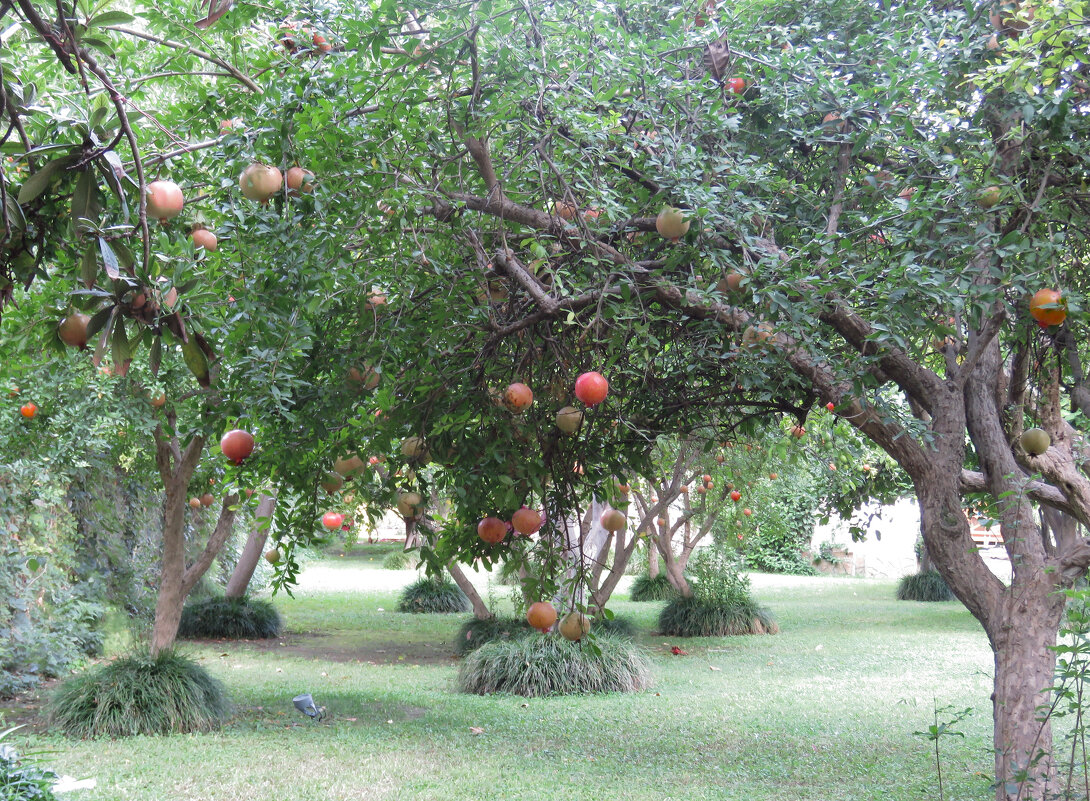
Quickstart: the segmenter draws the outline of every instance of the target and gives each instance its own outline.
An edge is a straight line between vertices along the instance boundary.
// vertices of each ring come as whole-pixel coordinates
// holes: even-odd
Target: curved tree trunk
[[[225,589],[225,598],[241,598],[246,594],[251,580],[264,551],[272,523],[272,516],[276,501],[275,496],[262,493],[260,497],[258,506],[255,512],[248,537],[232,575]]]
[[[480,620],[486,620],[492,618],[492,614],[472,583],[457,562],[451,561],[447,566],[448,571],[458,586],[470,600],[475,617]]]

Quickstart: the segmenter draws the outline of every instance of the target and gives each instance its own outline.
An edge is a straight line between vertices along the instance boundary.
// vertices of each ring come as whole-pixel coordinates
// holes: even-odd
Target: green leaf
[[[158,378],[162,355],[162,336],[156,336],[152,343],[149,355],[149,367],[154,378]]]
[[[118,11],[107,11],[88,20],[86,24],[87,28],[96,27],[101,27],[113,25],[122,25],[129,24],[135,21],[135,17],[124,12]]]
[[[201,387],[206,388],[210,386],[209,368],[206,356],[194,337],[189,337],[187,342],[182,343],[183,356],[185,363],[196,378]]]
[[[106,271],[109,277],[114,280],[120,278],[119,262],[116,254],[106,239],[99,237],[98,240],[100,253],[101,253]]]
[[[99,212],[98,205],[96,201],[97,185],[94,179],[94,172],[90,169],[85,169],[80,175],[74,192],[72,196],[71,215],[73,220],[97,218]]]
[[[89,289],[94,286],[97,278],[98,270],[97,252],[93,243],[85,250],[81,259],[80,275],[82,283]]]
[[[26,204],[38,198],[49,186],[60,171],[75,163],[75,156],[68,155],[53,160],[45,164],[28,178],[20,189],[17,199],[20,204]]]

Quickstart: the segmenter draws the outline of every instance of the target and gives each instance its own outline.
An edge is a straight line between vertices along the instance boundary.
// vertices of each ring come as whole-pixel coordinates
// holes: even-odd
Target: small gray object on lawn
[[[310,693],[304,693],[293,698],[293,705],[301,712],[317,721],[321,721],[325,712],[325,707],[317,707]]]

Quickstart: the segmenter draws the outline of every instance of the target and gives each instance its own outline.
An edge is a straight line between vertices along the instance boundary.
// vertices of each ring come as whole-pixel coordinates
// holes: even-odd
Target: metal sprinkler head
[[[315,703],[310,693],[304,693],[293,698],[293,703],[296,709],[311,718],[319,722],[321,721],[325,713],[325,707],[318,707]]]

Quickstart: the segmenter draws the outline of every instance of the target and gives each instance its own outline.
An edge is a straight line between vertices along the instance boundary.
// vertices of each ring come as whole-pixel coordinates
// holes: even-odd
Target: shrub
[[[281,619],[275,607],[269,601],[246,598],[229,598],[218,596],[188,603],[183,609],[178,636],[185,638],[232,639],[265,639],[279,636],[281,629]]]
[[[780,630],[770,612],[758,605],[751,595],[749,579],[739,572],[739,559],[720,548],[712,548],[699,552],[691,561],[693,597],[678,597],[662,610],[659,620],[659,629],[663,634],[686,637],[776,633]]]
[[[470,601],[456,584],[446,575],[426,576],[412,583],[404,589],[399,599],[397,608],[398,612],[417,613],[457,613],[469,611],[471,607]]]
[[[393,570],[402,570],[412,568],[414,560],[410,554],[403,550],[397,550],[389,553],[383,560],[382,565],[384,569]]]
[[[470,653],[459,667],[458,688],[463,692],[477,694],[508,693],[529,697],[615,692],[631,692],[650,686],[650,668],[648,662],[636,646],[627,641],[606,636],[595,638],[596,649],[584,643],[572,643],[556,635],[535,633],[525,637],[491,642]]]
[[[52,791],[52,787],[57,778],[57,774],[39,767],[33,758],[28,758],[25,754],[21,759],[13,747],[0,742],[0,799],[4,801],[55,801],[55,796]],[[6,736],[20,727],[17,726],[0,733],[0,741]]]
[[[519,569],[520,565],[519,561],[512,559],[507,559],[500,563],[498,569],[497,573],[494,579],[497,584],[504,586],[521,587],[521,579],[519,575]]]
[[[47,707],[48,721],[70,736],[80,738],[111,737],[209,731],[218,727],[229,711],[229,703],[222,685],[193,660],[170,650],[153,657],[145,653],[129,655],[89,670],[64,682],[53,695]]]
[[[606,619],[601,617],[594,620],[592,626],[592,631],[595,636],[606,635],[626,639],[631,639],[635,637],[636,632],[636,628],[629,618],[616,616],[610,619]]]
[[[678,593],[669,580],[666,574],[663,572],[653,578],[646,574],[642,574],[635,579],[631,587],[630,596],[632,601],[641,602],[670,600],[677,597]]]
[[[507,618],[493,617],[486,620],[481,620],[473,617],[463,624],[455,638],[454,645],[456,653],[460,656],[464,656],[487,643],[499,640],[507,640],[528,635],[534,632],[524,618]]]
[[[934,570],[904,576],[899,583],[897,591],[897,599],[926,602],[938,602],[955,600],[956,598],[940,574]]]

